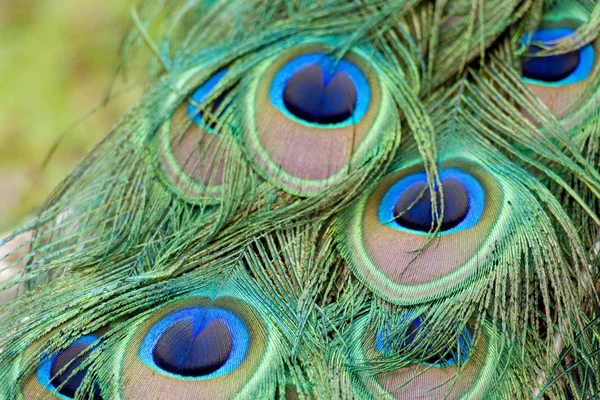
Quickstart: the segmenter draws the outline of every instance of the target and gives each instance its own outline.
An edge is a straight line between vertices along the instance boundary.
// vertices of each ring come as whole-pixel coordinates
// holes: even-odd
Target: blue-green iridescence
[[[432,212],[431,194],[428,188],[427,176],[425,172],[419,172],[403,178],[390,187],[383,197],[379,206],[378,217],[380,222],[392,228],[408,232],[417,232],[422,233],[431,231],[437,225],[438,221],[434,219]],[[479,221],[483,213],[485,204],[485,192],[482,186],[474,177],[456,168],[447,168],[439,170],[444,196],[444,211],[440,229],[441,233],[455,233],[474,227]],[[438,194],[436,198],[437,214],[441,216],[441,197],[437,189]]]
[[[530,36],[526,35],[523,40],[524,44],[530,44],[527,54],[522,57],[522,72],[525,80],[534,83],[547,83],[557,86],[579,82],[587,78],[593,70],[595,54],[594,48],[589,44],[577,50],[562,54],[540,57],[534,57],[535,53],[539,52],[543,47],[552,47],[557,41],[573,34],[575,31],[569,28],[544,28],[536,31]]]
[[[201,106],[206,100],[217,85],[226,73],[228,69],[224,69],[217,72],[195,90],[191,97],[191,101],[188,107],[188,114],[193,121],[198,124],[202,124],[202,116],[200,111],[197,106]],[[215,109],[220,105],[221,98],[217,98],[212,108]]]
[[[188,307],[168,315],[155,324],[147,333],[140,347],[139,356],[145,364],[164,373],[177,377],[186,378],[208,379],[226,374],[236,369],[242,362],[247,353],[250,342],[249,333],[243,321],[231,311],[221,308],[205,307]]]
[[[458,346],[450,351],[443,353],[433,354],[429,354],[422,363],[428,365],[442,368],[464,363],[468,361],[473,347],[473,338],[471,332],[465,327],[462,332],[458,335]],[[399,352],[402,353],[402,349],[413,346],[419,335],[420,331],[427,328],[423,325],[423,320],[419,315],[412,320],[405,333],[400,345]],[[380,354],[389,354],[392,347],[390,343],[385,344],[384,334],[380,330],[376,335],[376,348]]]
[[[371,93],[368,81],[361,70],[347,59],[337,60],[330,56],[323,53],[310,53],[298,57],[285,64],[281,70],[277,72],[271,85],[269,96],[272,104],[285,114],[299,121],[318,126],[337,127],[346,126],[359,123],[364,116],[369,106]]]
[[[285,105],[290,112],[302,120],[319,124],[333,124],[345,121],[352,116],[356,105],[356,89],[350,77],[345,72],[329,73],[320,66],[315,64],[303,68],[290,78],[285,87],[283,97]]]
[[[160,337],[153,351],[153,358],[157,365],[162,369],[181,376],[202,376],[210,374],[221,368],[227,361],[231,353],[233,344],[231,334],[225,323],[220,320],[213,320],[200,330],[198,325],[194,326],[193,321],[186,319],[175,323]]]
[[[77,391],[80,387],[88,371],[87,366],[79,369],[86,359],[90,354],[90,346],[98,340],[98,337],[94,335],[88,335],[79,339],[65,349],[58,352],[51,357],[43,361],[37,371],[37,379],[40,384],[57,393],[62,397],[66,399],[73,399]],[[86,399],[97,400],[101,400],[100,389],[96,383],[93,387],[91,395],[87,395]]]

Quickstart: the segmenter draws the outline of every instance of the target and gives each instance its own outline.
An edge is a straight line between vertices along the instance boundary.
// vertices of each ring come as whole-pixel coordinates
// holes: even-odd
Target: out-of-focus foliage
[[[129,9],[132,2],[120,0],[107,0],[90,2],[78,0],[0,0],[0,229],[4,229],[35,209],[84,154],[109,131],[110,127],[139,94],[135,89],[123,91],[125,86],[118,83],[108,104],[87,117],[89,113],[102,104],[115,71],[120,42],[130,22]],[[53,156],[45,163],[51,152]]]

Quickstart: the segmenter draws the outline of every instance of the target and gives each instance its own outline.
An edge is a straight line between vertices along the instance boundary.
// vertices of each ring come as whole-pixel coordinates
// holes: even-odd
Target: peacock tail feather
[[[0,368],[0,399],[40,399],[590,399],[600,394],[599,261],[600,181],[600,4],[587,0],[270,0],[147,0],[132,9],[133,28],[123,42],[120,69],[128,72],[144,47],[151,50],[148,91],[135,106],[53,192],[34,219],[1,241]]]

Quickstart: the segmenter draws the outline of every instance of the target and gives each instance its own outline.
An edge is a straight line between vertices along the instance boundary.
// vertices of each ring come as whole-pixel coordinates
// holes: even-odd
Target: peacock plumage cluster
[[[122,68],[129,70],[142,47],[152,51],[148,92],[50,196],[35,219],[0,242],[6,248],[23,236],[29,239],[6,255],[11,276],[0,286],[9,300],[0,306],[0,399],[438,399],[589,399],[600,395],[600,351],[598,233],[600,218],[600,5],[595,0],[153,0],[132,8],[133,29],[123,42]]]

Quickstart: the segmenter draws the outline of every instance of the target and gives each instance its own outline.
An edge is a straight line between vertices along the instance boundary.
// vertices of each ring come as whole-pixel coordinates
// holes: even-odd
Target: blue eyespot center
[[[422,331],[427,328],[423,324],[423,319],[419,316],[411,321],[399,343],[399,347],[395,347],[394,343],[390,343],[389,338],[384,338],[383,332],[379,331],[376,336],[376,346],[379,353],[385,355],[393,354],[395,348],[400,355],[405,352],[411,357],[419,357],[419,362],[423,364],[442,368],[458,364],[463,364],[468,361],[473,349],[473,338],[471,333],[466,327],[457,336],[457,343],[442,351],[432,352],[426,345],[421,355],[415,353],[415,349],[419,348],[418,338],[423,335]]]
[[[391,186],[382,198],[379,208],[378,215],[380,222],[394,229],[406,232],[425,234],[440,225],[440,233],[445,234],[454,233],[471,228],[478,223],[483,213],[485,198],[485,192],[480,183],[472,176],[458,169],[449,168],[440,170],[441,189],[436,187],[436,203],[434,209],[431,193],[425,172],[416,173],[403,178]],[[443,215],[442,212],[442,197],[439,189],[443,190]]]
[[[531,79],[549,82],[557,82],[568,78],[577,68],[580,62],[580,51],[578,50],[568,53],[543,57],[532,57],[524,56],[522,59],[522,66],[523,76]],[[528,54],[535,54],[543,48],[533,45],[528,50]]]
[[[142,361],[147,365],[163,373],[183,379],[209,379],[226,374],[236,369],[242,362],[248,350],[250,337],[244,322],[239,317],[229,310],[215,307],[188,307],[168,315],[151,327],[141,344],[139,354]]]
[[[154,360],[159,367],[166,371],[183,376],[189,376],[194,377],[207,375],[216,371],[224,365],[229,357],[233,346],[232,335],[224,322],[220,320],[214,320],[207,324],[200,332],[197,324],[195,328],[192,320],[184,320],[176,323],[164,332],[158,341],[153,351]]]
[[[431,192],[428,185],[422,181],[407,188],[405,192],[400,196],[394,207],[394,219],[399,225],[409,229],[426,232],[438,224],[438,217],[432,214],[432,203]],[[443,232],[455,227],[461,223],[467,216],[469,209],[469,197],[466,189],[459,181],[452,179],[448,179],[443,182],[444,206],[444,214],[441,221],[440,230]],[[442,200],[438,190],[436,201],[436,207],[437,215],[441,215],[442,209]]]
[[[344,72],[332,73],[326,73],[320,65],[313,64],[305,67],[292,76],[286,84],[283,95],[285,105],[289,111],[297,117],[306,121],[321,124],[333,124],[343,122],[352,116],[356,106],[356,89],[349,75]]]
[[[276,73],[271,84],[269,95],[272,105],[289,118],[301,123],[314,126],[337,127],[347,126],[359,123],[366,113],[370,102],[371,91],[367,80],[363,72],[354,64],[346,59],[337,60],[332,56],[322,53],[308,53],[291,60]]]
[[[217,72],[196,89],[192,94],[190,103],[188,105],[188,115],[195,123],[201,125],[203,124],[201,111],[198,107],[202,107],[220,81],[226,73],[228,69],[224,69]],[[227,91],[224,91],[212,101],[209,108],[213,117],[217,117],[216,113],[217,113],[227,95]],[[214,127],[215,123],[213,120],[209,122],[210,127]]]
[[[523,76],[526,81],[543,83],[557,86],[575,83],[584,80],[591,74],[594,64],[595,52],[593,46],[587,45],[577,50],[566,53],[541,57],[537,57],[534,55],[544,48],[550,48],[554,46],[557,41],[573,34],[575,30],[568,28],[546,28],[535,31],[532,36],[526,35],[523,39],[523,44],[530,44],[526,54],[522,58],[522,70]]]
[[[81,338],[66,348],[58,352],[48,359],[44,360],[38,369],[37,374],[38,381],[43,385],[54,390],[65,399],[73,399],[77,391],[81,386],[88,371],[87,365],[85,364],[86,358],[90,356],[94,342],[99,338],[93,335],[89,335]],[[97,383],[93,387],[91,393],[87,395],[86,399],[95,400],[101,400],[100,389]]]

